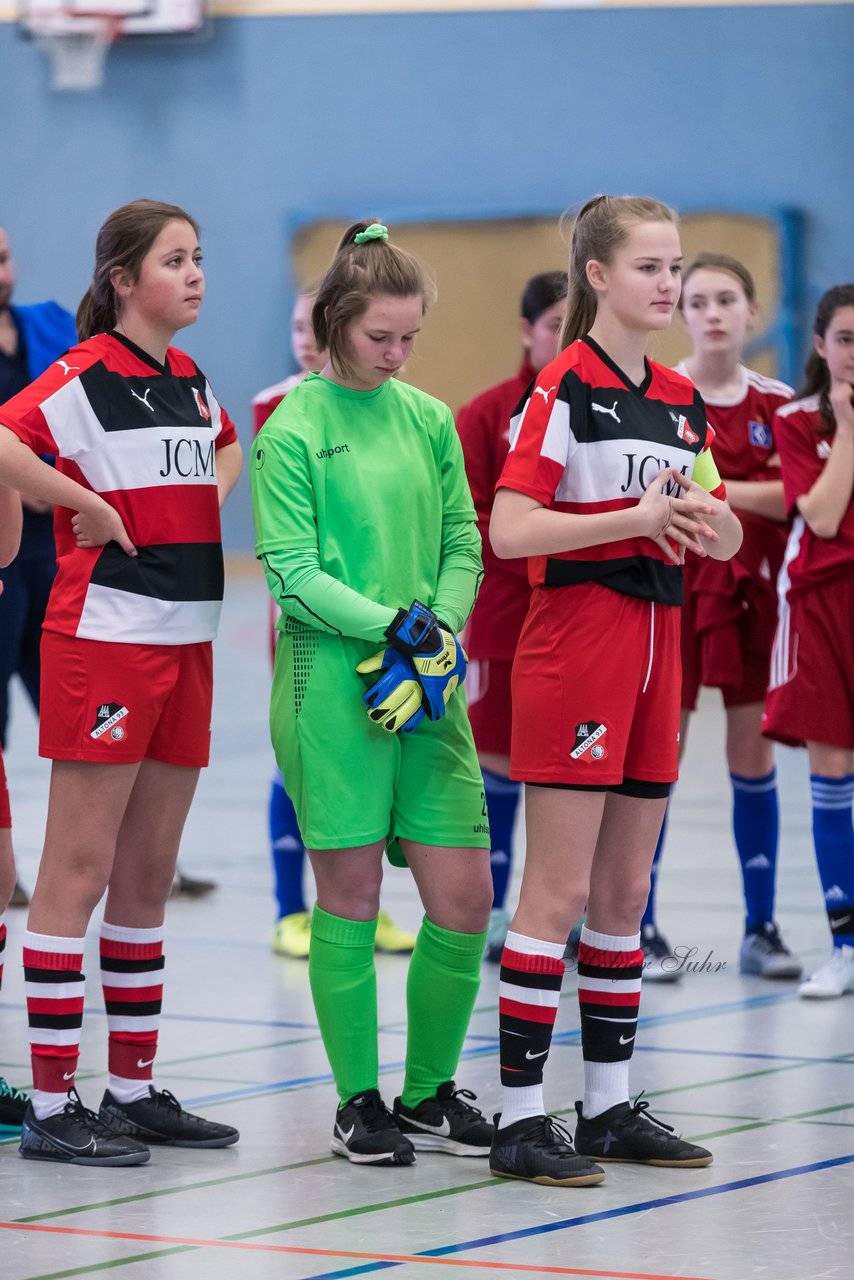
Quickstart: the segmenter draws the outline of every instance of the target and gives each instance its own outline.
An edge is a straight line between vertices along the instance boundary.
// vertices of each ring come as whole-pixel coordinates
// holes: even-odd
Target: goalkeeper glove
[[[454,635],[438,620],[433,612],[418,601],[414,601],[408,610],[401,608],[385,633],[392,647],[410,658],[423,693],[425,714],[433,721],[444,716],[447,702],[458,685],[464,681],[467,664],[466,654]]]
[[[357,664],[356,671],[363,676],[380,675],[362,695],[369,718],[375,723],[390,732],[413,732],[424,718],[421,689],[409,660],[391,648],[377,653]]]

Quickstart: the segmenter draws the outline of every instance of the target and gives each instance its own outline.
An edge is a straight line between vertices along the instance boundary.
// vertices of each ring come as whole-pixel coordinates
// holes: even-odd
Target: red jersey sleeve
[[[257,435],[272,413],[284,397],[284,395],[261,402],[255,402],[252,407],[253,413],[253,437]]]
[[[61,416],[52,412],[52,399],[71,384],[76,383],[80,373],[98,362],[99,354],[76,347],[67,352],[64,357],[55,361],[36,379],[15,396],[0,406],[0,425],[12,430],[34,453],[68,457],[73,457],[75,451],[71,449],[60,428]]]
[[[774,441],[780,457],[786,507],[789,513],[794,512],[799,498],[808,492],[822,473],[824,462],[817,452],[819,441],[811,420],[815,415],[797,410],[790,413],[785,410],[776,414],[773,426]]]
[[[510,452],[496,487],[505,487],[526,494],[547,507],[552,502],[568,461],[570,412],[569,397],[562,380],[552,364],[546,366],[539,374],[529,396],[520,406],[512,420]]]

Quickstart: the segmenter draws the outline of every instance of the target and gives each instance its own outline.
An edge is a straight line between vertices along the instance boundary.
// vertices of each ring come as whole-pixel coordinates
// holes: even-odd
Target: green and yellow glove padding
[[[440,622],[432,611],[418,601],[414,601],[409,609],[400,609],[385,633],[393,649],[410,659],[423,694],[425,712],[432,721],[444,716],[447,703],[455,689],[465,680],[467,657],[456,637]]]
[[[422,705],[422,692],[411,661],[402,654],[392,649],[381,650],[358,664],[355,670],[362,676],[380,675],[362,695],[369,718],[375,723],[390,732],[413,732],[424,718],[425,711]]]

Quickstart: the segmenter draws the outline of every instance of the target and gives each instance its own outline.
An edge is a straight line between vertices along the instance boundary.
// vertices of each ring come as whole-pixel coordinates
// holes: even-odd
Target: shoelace
[[[547,1115],[544,1120],[542,1135],[536,1141],[536,1145],[548,1149],[556,1150],[560,1154],[575,1154],[572,1142],[572,1136],[569,1130],[553,1116]]]
[[[151,1088],[149,1097],[157,1105],[167,1107],[179,1113],[183,1111],[182,1106],[171,1092],[167,1090],[158,1091]]]
[[[68,1091],[68,1100],[63,1109],[65,1114],[84,1123],[93,1136],[115,1138],[115,1132],[110,1126],[100,1119],[98,1115],[84,1105],[75,1088]]]
[[[396,1127],[396,1123],[391,1113],[380,1097],[366,1097],[362,1103],[357,1107],[361,1120],[367,1132],[376,1132]]]
[[[675,1128],[658,1119],[649,1111],[650,1103],[646,1100],[642,1100],[643,1094],[643,1090],[636,1098],[632,1106],[632,1116],[638,1118],[644,1118],[668,1133],[675,1133]]]
[[[0,1077],[0,1098],[7,1098],[14,1101],[25,1102],[29,1100],[27,1095],[23,1090],[13,1087],[4,1078]]]
[[[455,1088],[449,1097],[442,1099],[446,1111],[451,1111],[471,1119],[478,1118],[483,1119],[483,1112],[477,1107],[473,1106],[469,1100],[476,1100],[477,1095],[469,1090],[461,1088]]]

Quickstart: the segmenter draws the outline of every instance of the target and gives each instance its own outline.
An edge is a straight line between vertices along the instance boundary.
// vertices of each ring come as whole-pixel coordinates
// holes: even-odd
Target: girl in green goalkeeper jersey
[[[289,786],[318,886],[308,967],[314,1003],[340,1097],[331,1150],[357,1163],[412,1164],[417,1148],[486,1157],[493,1128],[453,1080],[477,991],[491,897],[488,825],[481,778],[462,691],[466,659],[455,637],[470,613],[481,576],[480,540],[453,418],[446,405],[394,378],[410,353],[434,290],[417,260],[390,243],[384,226],[362,222],[348,228],[317,296],[312,316],[318,347],[329,351],[327,365],[291,391],[256,438],[251,466],[257,548],[271,592],[282,611],[271,702],[271,732],[277,759]],[[391,1112],[379,1097],[374,939],[385,845],[407,862],[426,908],[407,980],[408,1035],[404,1087]]]

